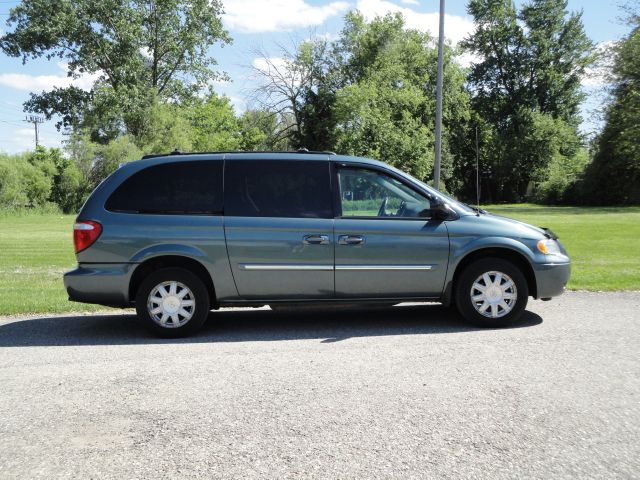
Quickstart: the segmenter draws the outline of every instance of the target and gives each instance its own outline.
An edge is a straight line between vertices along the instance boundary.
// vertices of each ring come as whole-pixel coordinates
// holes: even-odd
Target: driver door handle
[[[364,236],[360,235],[340,235],[338,239],[338,243],[341,245],[357,245],[364,244],[365,240]]]

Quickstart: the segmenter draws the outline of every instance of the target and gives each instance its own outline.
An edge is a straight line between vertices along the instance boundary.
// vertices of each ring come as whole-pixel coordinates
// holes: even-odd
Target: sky
[[[227,74],[232,81],[214,84],[216,91],[229,97],[238,113],[251,106],[250,102],[252,83],[250,66],[259,64],[259,51],[274,59],[281,57],[281,46],[290,47],[296,43],[312,36],[323,36],[332,40],[342,28],[345,13],[356,8],[369,19],[390,12],[402,12],[409,27],[428,31],[437,37],[439,0],[223,0],[225,12],[223,21],[233,40],[232,45],[214,45],[209,54],[218,61],[218,70]],[[29,61],[23,65],[21,59],[8,57],[0,52],[0,152],[14,153],[34,149],[34,126],[26,121],[22,105],[29,97],[29,92],[49,91],[56,86],[76,85],[88,89],[95,78],[89,76],[74,80],[67,77],[66,65],[60,61],[41,59]],[[587,35],[598,45],[606,45],[625,36],[630,28],[620,20],[619,0],[569,0],[568,10],[583,11],[583,21]],[[603,81],[598,72],[592,72],[582,83],[587,99],[582,107],[582,131],[592,135],[602,125],[597,113],[603,98]],[[448,0],[446,4],[445,35],[448,41],[456,43],[473,30],[473,21],[466,11],[466,0]],[[64,137],[55,129],[55,118],[40,125],[40,143],[48,147],[59,147]],[[0,0],[0,35],[11,29],[5,24],[9,11],[18,1]],[[466,65],[471,59],[461,57],[460,62]]]

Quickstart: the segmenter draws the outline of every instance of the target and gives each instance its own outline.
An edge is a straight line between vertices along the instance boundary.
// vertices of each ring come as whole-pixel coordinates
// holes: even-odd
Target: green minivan
[[[507,326],[521,317],[529,297],[546,300],[562,293],[570,275],[570,259],[553,232],[464,205],[395,168],[375,160],[323,152],[226,152],[154,155],[121,166],[95,189],[81,210],[73,227],[78,267],[63,276],[69,300],[121,307],[135,306],[139,318],[161,336],[175,337],[194,333],[203,325],[211,309],[232,306],[283,306],[341,304],[393,304],[409,301],[434,301],[456,306],[463,317],[476,325],[492,327]]]

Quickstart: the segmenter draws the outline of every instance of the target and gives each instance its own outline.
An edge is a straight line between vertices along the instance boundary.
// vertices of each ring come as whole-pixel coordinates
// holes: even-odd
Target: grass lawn
[[[484,208],[493,213],[507,216],[540,226],[549,227],[557,233],[571,255],[574,265],[569,288],[593,290],[640,290],[640,207],[606,208],[549,207],[533,205],[493,205]],[[62,283],[62,273],[75,265],[75,258],[73,252],[71,226],[75,216],[30,213],[22,214],[0,213],[0,283],[2,290],[0,297],[0,314],[60,312],[75,311],[93,311],[104,307],[68,302]]]
[[[0,283],[2,290],[0,297],[0,314],[88,311],[107,308],[97,306],[68,302],[61,275],[75,265],[72,236],[72,226],[75,216],[71,215],[26,213],[22,214],[0,213]]]

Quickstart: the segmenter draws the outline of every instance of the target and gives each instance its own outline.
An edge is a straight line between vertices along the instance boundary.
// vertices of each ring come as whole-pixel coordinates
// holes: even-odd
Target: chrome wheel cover
[[[481,274],[474,282],[470,291],[470,296],[472,304],[478,313],[489,318],[500,318],[510,313],[514,307],[517,301],[517,289],[515,283],[509,276],[504,273],[496,271],[491,271]]]
[[[177,328],[183,326],[192,318],[195,311],[195,297],[189,288],[185,285],[176,281],[166,281],[157,285],[151,291],[148,297],[147,306],[148,313],[153,321],[164,328]]]

